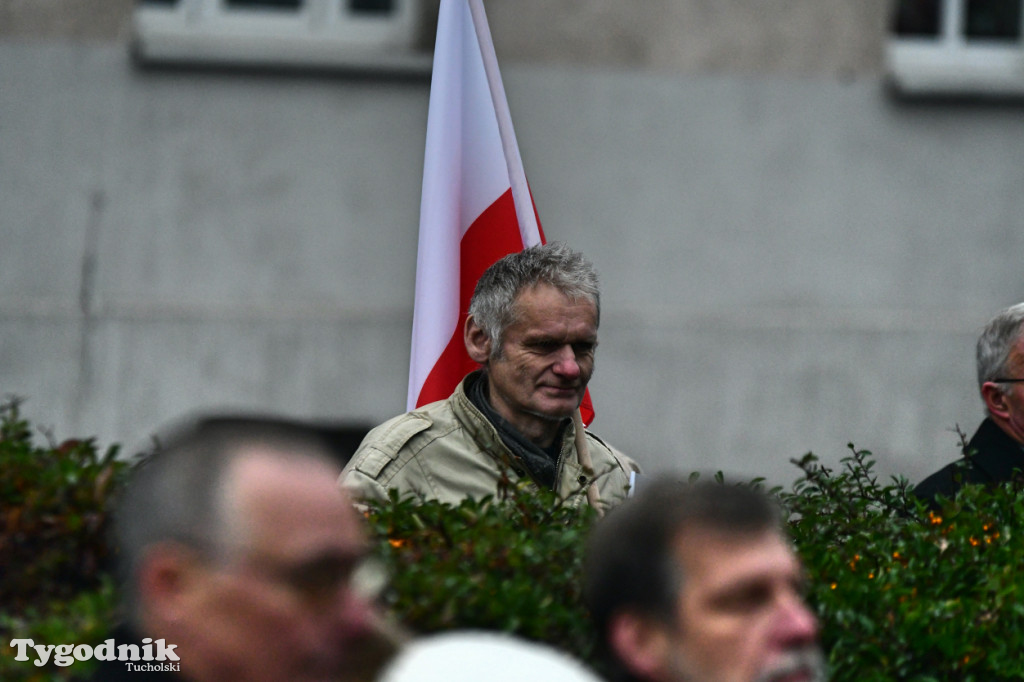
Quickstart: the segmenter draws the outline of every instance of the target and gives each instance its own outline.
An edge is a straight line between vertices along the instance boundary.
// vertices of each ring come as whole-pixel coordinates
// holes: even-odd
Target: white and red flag
[[[492,263],[508,254],[545,241],[527,185],[481,0],[441,0],[436,38],[429,103],[421,203],[415,300],[408,398],[408,410],[448,397],[466,374],[477,367],[464,350],[463,331],[469,304],[477,280]],[[581,409],[584,424],[593,417],[588,394]]]

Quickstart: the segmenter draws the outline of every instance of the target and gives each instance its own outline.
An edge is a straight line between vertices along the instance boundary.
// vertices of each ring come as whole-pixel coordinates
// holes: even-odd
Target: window
[[[141,63],[175,63],[310,68],[342,68],[420,74],[430,73],[429,51],[417,49],[422,0],[139,0],[133,15],[132,52]]]
[[[1017,41],[1021,39],[1021,0],[967,0],[964,10],[964,36],[969,40],[984,40]]]
[[[1022,0],[899,0],[895,5],[892,23],[892,34],[902,37],[922,37],[961,36],[968,40],[999,40],[1019,41],[1021,37],[1022,21],[1021,10]],[[943,21],[949,22],[951,31],[943,31]],[[953,25],[953,19],[959,19],[956,23],[957,29]]]
[[[941,0],[903,0],[897,4],[893,24],[893,30],[896,35],[903,36],[936,37],[940,35]]]
[[[377,14],[386,14],[394,10],[394,4],[393,0],[349,0],[349,7],[354,13]]]
[[[1024,96],[1024,29],[1023,0],[896,0],[886,48],[887,78],[899,93],[909,94]]]
[[[224,0],[225,5],[228,9],[255,10],[286,10],[297,11],[303,7],[303,0]]]

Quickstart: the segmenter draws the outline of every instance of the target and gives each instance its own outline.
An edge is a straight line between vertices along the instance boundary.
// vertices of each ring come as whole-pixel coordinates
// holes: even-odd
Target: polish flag
[[[481,0],[441,0],[438,22],[429,103],[420,217],[416,287],[407,409],[447,398],[466,374],[479,366],[467,356],[462,337],[471,295],[480,276],[495,261],[508,254],[545,241],[527,184]],[[588,393],[581,408],[584,424],[593,419]]]

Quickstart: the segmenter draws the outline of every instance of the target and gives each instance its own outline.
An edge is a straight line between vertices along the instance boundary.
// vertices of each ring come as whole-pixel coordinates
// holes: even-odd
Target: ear
[[[1004,421],[1009,419],[1010,409],[1007,403],[1006,397],[995,382],[984,382],[981,387],[981,396],[988,411],[995,419]]]
[[[178,621],[188,607],[188,603],[197,587],[202,584],[201,577],[203,566],[198,555],[191,549],[176,543],[165,542],[153,546],[146,550],[136,574],[139,608],[146,618],[162,623]]]
[[[608,638],[611,649],[622,665],[635,675],[650,680],[664,679],[668,665],[670,641],[664,625],[649,617],[630,613],[621,613],[613,617],[609,625]]]
[[[486,366],[491,355],[492,341],[490,337],[484,329],[477,324],[473,316],[469,315],[466,320],[464,331],[464,341],[467,352],[470,358],[474,361],[482,365]]]

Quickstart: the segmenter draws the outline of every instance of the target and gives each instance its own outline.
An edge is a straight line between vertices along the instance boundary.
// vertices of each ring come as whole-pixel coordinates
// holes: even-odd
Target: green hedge
[[[800,476],[788,490],[773,490],[791,513],[791,532],[812,581],[809,599],[819,614],[834,680],[975,680],[1024,679],[1024,528],[1024,496],[1018,483],[991,490],[970,488],[932,512],[911,497],[905,479],[877,480],[871,454],[851,447],[851,453],[834,472],[809,455],[796,462]],[[367,514],[378,554],[394,577],[384,597],[386,607],[414,631],[424,633],[467,627],[501,630],[556,645],[594,664],[594,634],[579,594],[583,541],[595,515],[566,509],[549,493],[534,494],[509,486],[501,499],[467,501],[458,506],[393,500],[371,506]],[[130,468],[111,447],[101,455],[91,440],[58,442],[49,436],[42,445],[14,401],[0,408],[0,680],[60,680],[84,672],[84,665],[42,668],[13,660],[10,638],[31,637],[41,644],[101,642],[115,611],[105,533],[110,499]]]
[[[795,516],[790,528],[808,570],[812,589],[810,597],[822,620],[824,645],[829,653],[834,680],[958,680],[983,682],[1024,678],[1024,505],[1021,483],[1016,481],[991,490],[969,485],[954,499],[931,511],[908,494],[908,481],[898,478],[881,483],[873,473],[871,453],[852,447],[838,471],[829,471],[810,454],[798,463],[805,475],[782,498]]]
[[[529,639],[555,644],[589,661],[594,641],[591,625],[582,608],[582,551],[586,533],[596,515],[589,506],[577,511],[560,504],[553,492],[526,492],[513,488],[506,499],[464,500],[458,507],[436,502],[416,505],[410,500],[399,501],[393,493],[389,502],[372,504],[368,516],[377,545],[377,552],[392,579],[385,595],[385,606],[412,630],[424,634],[459,628],[476,628],[512,632]]]
[[[117,458],[118,448],[113,446],[101,453],[92,439],[56,441],[51,434],[34,431],[29,422],[21,417],[19,400],[12,399],[0,405],[0,680],[64,680],[87,669],[84,663],[59,668],[51,663],[40,669],[31,662],[15,661],[10,639],[31,637],[37,644],[83,643],[100,642],[114,616],[116,602],[111,574],[112,557],[107,539],[112,495],[123,482],[131,465]]]
[[[789,490],[772,490],[790,514],[790,531],[813,585],[808,599],[821,618],[823,642],[835,682],[873,680],[975,680],[1024,679],[1024,499],[1019,484],[988,490],[974,486],[933,512],[909,494],[909,482],[899,477],[882,483],[874,474],[871,453],[851,447],[838,472],[823,467],[812,454],[793,462],[803,473]],[[599,668],[594,652],[594,634],[580,598],[581,542],[595,516],[563,510],[549,494],[534,495],[512,490],[505,501],[464,502],[456,508],[433,502],[418,506],[394,499],[371,507],[369,517],[379,540],[378,552],[395,576],[386,601],[392,613],[423,634],[462,626],[495,629],[553,643]],[[741,484],[760,486],[757,480]]]

